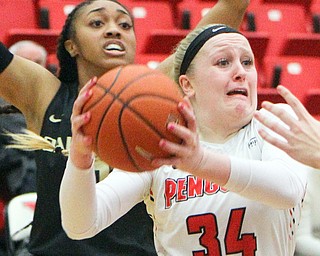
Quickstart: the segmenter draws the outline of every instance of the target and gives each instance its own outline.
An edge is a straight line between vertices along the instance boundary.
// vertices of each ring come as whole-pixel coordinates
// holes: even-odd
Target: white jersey
[[[159,255],[247,255],[259,255],[263,256],[270,255],[284,256],[293,255],[295,244],[295,235],[300,216],[300,206],[289,209],[276,209],[261,203],[246,198],[210,182],[201,180],[187,173],[167,167],[163,167],[156,171],[153,175],[151,200],[147,202],[148,210],[155,221],[155,244]],[[262,150],[264,143],[258,134],[255,126],[260,125],[253,121],[229,141],[222,145],[214,145],[206,143],[206,146],[230,155],[248,159],[263,160],[272,159],[276,153],[273,149],[268,152]]]
[[[96,193],[91,192],[94,185],[94,174],[76,170],[69,161],[62,187],[61,199],[62,203],[63,225],[68,235],[76,239],[81,239],[92,236],[115,221],[121,214],[125,214],[133,205],[142,200],[146,203],[148,212],[154,221],[155,246],[158,254],[174,256],[211,255],[217,256],[224,255],[264,256],[268,255],[287,256],[293,255],[295,247],[295,238],[297,226],[300,218],[301,202],[304,196],[306,183],[299,168],[302,166],[290,158],[283,152],[262,140],[257,131],[261,124],[254,120],[242,129],[225,144],[215,144],[203,143],[206,147],[231,155],[231,175],[225,188],[169,166],[164,166],[152,172],[132,173],[115,170],[104,180],[98,183]],[[74,209],[65,211],[63,207],[70,208],[79,207],[79,201],[84,205],[81,209],[81,214],[88,217],[80,220],[78,215],[74,215]],[[296,205],[286,204],[286,198],[293,197]],[[88,175],[92,176],[92,181],[88,182]],[[74,190],[70,194],[70,186]]]

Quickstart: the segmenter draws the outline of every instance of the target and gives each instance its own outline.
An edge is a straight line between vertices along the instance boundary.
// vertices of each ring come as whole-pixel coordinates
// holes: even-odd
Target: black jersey
[[[140,256],[147,255],[156,255],[153,242],[152,222],[151,218],[147,215],[144,203],[137,204],[134,208],[112,225],[92,238],[78,241],[69,239],[63,230],[61,224],[59,201],[59,190],[66,163],[67,158],[61,154],[44,151],[36,151],[37,170],[37,202],[34,217],[29,246],[29,252],[35,255],[57,255],[61,256],[66,255],[82,255],[86,256],[95,255],[136,255]],[[45,138],[58,148],[67,149],[69,148],[71,137],[71,127],[70,118],[72,111],[73,104],[78,94],[78,89],[77,84],[69,85],[62,83],[59,90],[46,111],[41,132],[41,136]]]

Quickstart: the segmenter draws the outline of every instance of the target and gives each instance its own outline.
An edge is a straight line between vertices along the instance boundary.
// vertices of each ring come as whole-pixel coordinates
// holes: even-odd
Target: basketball
[[[167,126],[168,122],[175,122],[186,126],[185,121],[178,111],[177,106],[179,101],[183,99],[182,93],[180,92],[176,83],[168,77],[159,71],[151,69],[144,65],[133,65],[121,66],[107,72],[99,78],[95,86],[92,88],[93,94],[83,108],[83,112],[91,111],[91,119],[83,128],[84,134],[92,136],[93,140],[93,150],[100,159],[115,168],[134,172],[149,171],[155,169],[151,165],[151,159],[157,158],[169,157],[169,154],[159,148],[159,142],[162,137],[177,143],[181,143],[181,140],[167,131]]]

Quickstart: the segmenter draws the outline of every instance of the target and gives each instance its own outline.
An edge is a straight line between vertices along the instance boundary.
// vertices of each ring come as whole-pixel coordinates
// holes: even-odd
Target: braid
[[[77,68],[76,59],[70,56],[69,52],[66,50],[64,45],[66,41],[73,37],[75,33],[74,28],[74,20],[79,10],[83,7],[89,4],[89,1],[85,1],[76,6],[73,10],[68,16],[66,20],[61,33],[58,40],[57,55],[59,62],[60,69],[59,74],[59,79],[63,82],[78,82],[78,72]]]
[[[0,106],[0,114],[8,114],[17,113],[21,113],[21,111],[19,109],[12,105],[3,105],[5,106]]]

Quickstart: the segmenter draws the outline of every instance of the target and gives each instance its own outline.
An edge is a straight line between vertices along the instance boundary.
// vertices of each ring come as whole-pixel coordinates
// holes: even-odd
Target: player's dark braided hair
[[[64,43],[71,38],[74,37],[75,32],[74,29],[74,21],[76,18],[79,10],[88,5],[91,1],[85,1],[76,6],[70,14],[68,15],[58,40],[57,53],[57,57],[59,61],[60,70],[59,75],[59,79],[63,82],[74,82],[78,80],[78,72],[75,58],[71,57],[69,53],[65,48]]]
[[[82,8],[91,4],[98,0],[87,0],[77,5],[73,10],[68,16],[66,20],[61,33],[58,40],[57,53],[57,57],[59,61],[60,70],[59,75],[59,79],[63,82],[67,83],[71,83],[78,82],[78,71],[76,62],[76,58],[70,56],[69,52],[66,50],[64,45],[67,40],[74,38],[76,33],[74,24],[78,16],[79,12]],[[116,0],[105,0],[117,3],[121,6],[128,11],[133,21],[133,18],[130,11],[126,7]]]

